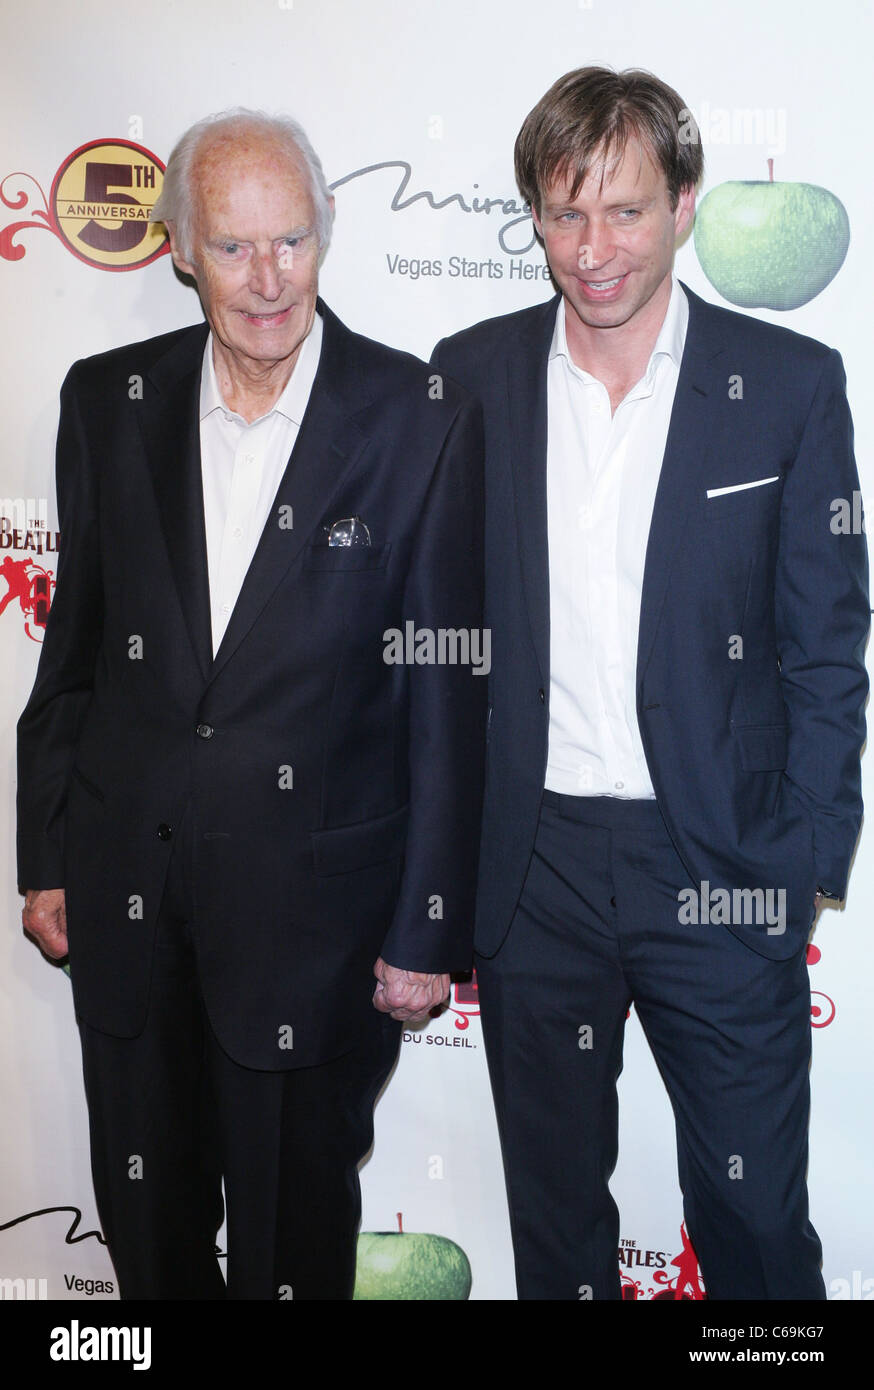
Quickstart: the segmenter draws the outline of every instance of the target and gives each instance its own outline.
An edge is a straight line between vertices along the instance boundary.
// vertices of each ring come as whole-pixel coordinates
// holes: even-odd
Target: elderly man
[[[23,924],[51,957],[68,956],[82,1043],[97,1202],[124,1298],[224,1298],[226,1289],[214,1251],[225,1183],[230,1298],[351,1298],[360,1207],[357,1164],[372,1142],[372,1105],[396,1058],[401,1020],[420,1019],[446,996],[449,971],[467,968],[479,814],[486,682],[463,664],[404,665],[386,659],[385,634],[412,619],[418,629],[477,630],[481,620],[482,443],[479,407],[416,360],[348,331],[317,296],[318,268],[328,242],[334,207],[318,159],[297,123],[239,111],[199,122],[174,149],[154,216],[166,224],[175,266],[196,280],[207,322],[76,363],[63,386],[56,469],[62,543],[57,588],[33,692],[19,724],[19,881],[26,894]]]
[[[819,1240],[808,1219],[806,1172],[811,1030],[805,946],[819,896],[842,897],[861,817],[859,756],[867,681],[862,655],[869,620],[865,536],[833,534],[833,501],[859,489],[840,355],[817,342],[705,303],[672,275],[675,242],[690,226],[703,162],[681,97],[651,73],[587,67],[561,77],[527,116],[516,142],[516,174],[560,292],[550,302],[476,326],[437,346],[434,363],[483,399],[487,427],[487,606],[494,651],[476,945],[484,1034],[504,1147],[520,1298],[617,1299],[619,1218],[608,1184],[617,1156],[617,1096],[626,1014],[633,1001],[673,1102],[686,1221],[711,1299],[823,1299]]]

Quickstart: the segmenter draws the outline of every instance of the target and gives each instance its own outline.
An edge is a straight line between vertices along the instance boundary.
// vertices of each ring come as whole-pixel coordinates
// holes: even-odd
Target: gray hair
[[[192,173],[197,156],[202,146],[211,142],[210,137],[245,133],[260,134],[278,143],[292,160],[303,163],[308,175],[314,205],[320,264],[330,243],[334,212],[330,193],[320,161],[300,124],[289,116],[274,116],[244,108],[235,108],[208,116],[191,126],[177,142],[168,161],[161,192],[150,214],[150,222],[174,223],[180,251],[186,260],[193,260],[193,196]]]

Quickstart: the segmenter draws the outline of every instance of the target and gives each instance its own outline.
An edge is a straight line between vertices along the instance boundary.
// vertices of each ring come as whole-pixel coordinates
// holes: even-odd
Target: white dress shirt
[[[574,364],[567,348],[564,298],[560,301],[548,363],[547,499],[551,636],[550,649],[551,675],[547,789],[567,795],[654,798],[639,730],[636,707],[636,669],[641,596],[647,542],[688,323],[688,301],[674,276],[668,309],[645,373],[612,414],[607,387]]]
[[[210,332],[203,359],[200,396],[200,440],[213,650],[217,652],[270,512],[296,439],[311,392],[320,356],[323,329],[321,317],[316,313],[311,330],[304,341],[288,383],[272,410],[250,424],[225,405],[217,380],[213,358],[213,337]]]

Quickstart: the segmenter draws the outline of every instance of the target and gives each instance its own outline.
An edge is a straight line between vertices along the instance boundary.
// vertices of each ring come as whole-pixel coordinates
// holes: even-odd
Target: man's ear
[[[674,215],[675,219],[675,236],[679,237],[688,227],[694,218],[696,195],[695,185],[687,185],[680,190]]]
[[[165,225],[169,240],[172,259],[177,268],[184,273],[195,279],[195,267],[182,254],[178,240],[176,223],[168,221]]]

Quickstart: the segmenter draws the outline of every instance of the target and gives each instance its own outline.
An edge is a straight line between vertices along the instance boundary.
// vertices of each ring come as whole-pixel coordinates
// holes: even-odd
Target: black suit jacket
[[[783,958],[795,953],[810,927],[816,885],[842,897],[861,818],[860,765],[867,683],[863,654],[869,619],[865,536],[833,531],[834,499],[851,499],[859,487],[840,355],[812,339],[706,303],[683,285],[689,304],[688,329],[648,540],[638,636],[637,716],[657,801],[693,886],[785,890],[785,931],[769,933],[765,922],[744,921],[746,903],[729,929],[766,957]],[[510,926],[533,849],[547,760],[550,674],[546,478],[547,444],[547,365],[559,296],[539,306],[479,324],[439,343],[432,360],[483,402],[486,434],[486,610],[492,637],[488,747],[476,945],[485,956],[497,952]],[[743,638],[742,659],[730,657],[735,635]]]
[[[19,884],[24,888],[66,888],[71,975],[78,1015],[95,1028],[133,1037],[146,1020],[153,935],[175,828],[187,806],[193,819],[197,954],[205,1001],[217,1037],[231,1056],[247,1066],[279,1070],[323,1061],[351,1047],[372,1015],[373,965],[380,952],[394,966],[432,973],[470,965],[487,683],[467,666],[386,664],[384,633],[391,628],[480,628],[482,620],[482,444],[480,407],[448,382],[441,393],[420,361],[352,333],[320,302],[325,331],[317,376],[294,450],[220,648],[213,661],[197,417],[206,324],[77,362],[64,384],[56,461],[61,543],[58,580],[34,688],[19,724]],[[357,514],[370,529],[371,547],[329,548],[325,526]]]

